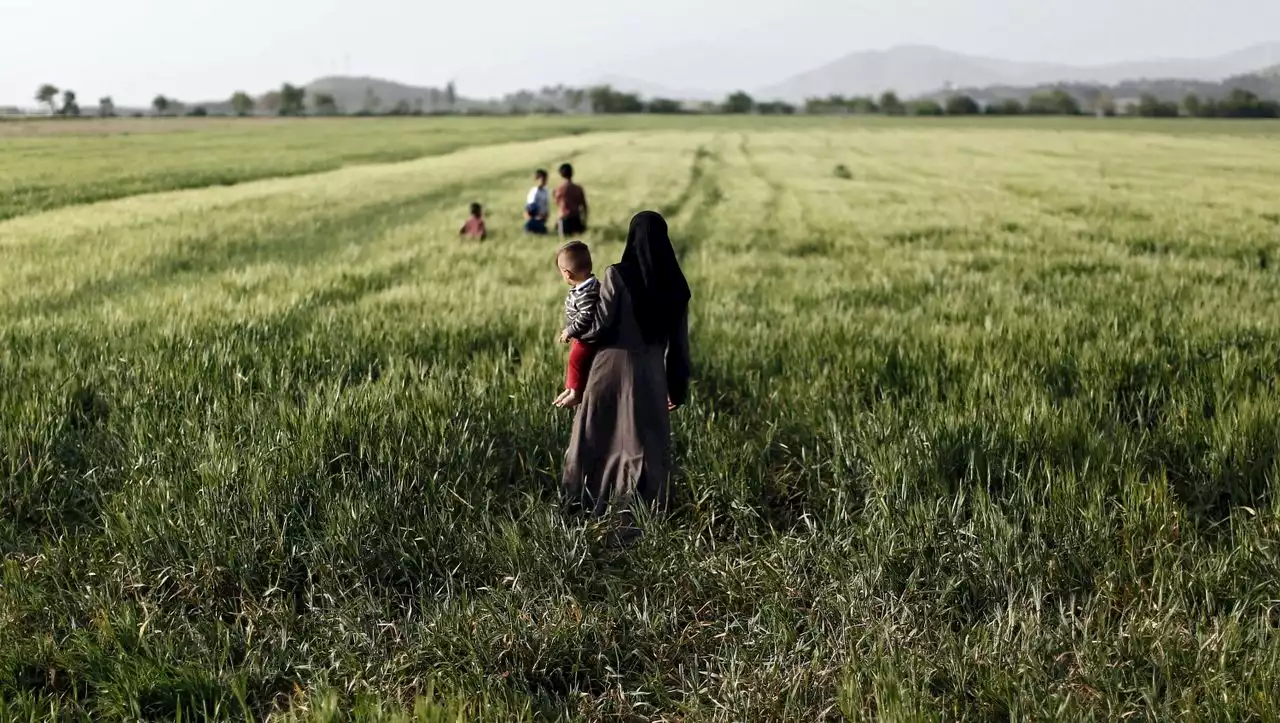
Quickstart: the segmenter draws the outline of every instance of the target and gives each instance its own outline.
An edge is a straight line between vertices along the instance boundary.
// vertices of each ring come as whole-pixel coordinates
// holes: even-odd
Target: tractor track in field
[[[695,249],[708,232],[706,224],[716,208],[723,200],[723,192],[716,179],[717,173],[723,165],[723,157],[711,147],[718,136],[711,143],[699,145],[695,152],[685,187],[674,200],[658,209],[668,221],[680,216],[687,210],[692,210],[691,217],[682,225],[681,230],[673,239],[673,244],[680,255],[684,257]]]
[[[754,227],[747,242],[747,248],[778,248],[781,244],[780,240],[784,235],[779,218],[784,197],[792,193],[791,189],[777,180],[766,171],[757,160],[751,148],[749,136],[742,133],[739,142],[739,150],[752,176],[768,187],[769,193],[761,215],[762,222]],[[805,219],[806,229],[809,225]]]

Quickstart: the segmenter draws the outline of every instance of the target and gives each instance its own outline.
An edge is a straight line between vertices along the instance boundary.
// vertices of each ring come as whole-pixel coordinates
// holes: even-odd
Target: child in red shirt
[[[483,209],[480,203],[472,203],[470,207],[470,216],[460,230],[459,234],[463,237],[480,240],[485,240],[487,237],[487,232],[483,216]]]
[[[574,170],[572,164],[566,163],[559,167],[559,172],[564,180],[563,184],[556,189],[553,194],[554,199],[557,204],[560,216],[559,226],[562,237],[584,233],[587,229],[588,204],[584,188],[574,182]]]

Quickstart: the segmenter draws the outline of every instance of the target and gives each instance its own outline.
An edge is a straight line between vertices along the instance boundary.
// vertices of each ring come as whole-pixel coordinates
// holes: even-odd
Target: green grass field
[[[807,721],[833,719],[1277,720],[1280,708],[1280,125],[1214,124],[641,120],[414,120],[192,126],[169,132],[0,135],[0,240],[0,719],[286,719]],[[626,555],[602,545],[603,526],[560,514],[555,493],[570,418],[549,405],[563,376],[564,348],[556,344],[563,294],[549,241],[517,233],[530,171],[574,161],[594,206],[591,242],[600,266],[619,257],[629,215],[647,207],[666,213],[693,289],[694,395],[675,419],[678,509]],[[455,233],[473,199],[490,206],[491,241],[460,243]]]

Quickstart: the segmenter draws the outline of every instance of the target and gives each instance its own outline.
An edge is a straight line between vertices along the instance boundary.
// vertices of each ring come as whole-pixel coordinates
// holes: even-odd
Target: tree
[[[48,105],[51,114],[57,113],[56,100],[59,90],[56,86],[49,84],[45,84],[40,86],[35,97],[37,102]]]
[[[1204,110],[1204,105],[1199,96],[1194,93],[1188,93],[1184,98],[1182,102],[1182,107],[1189,116],[1196,117],[1201,116]]]
[[[508,112],[513,115],[518,115],[528,113],[531,108],[535,103],[536,97],[531,91],[523,90],[513,94],[509,94],[505,100],[508,106]]]
[[[824,114],[833,112],[834,109],[827,99],[812,97],[806,99],[804,108],[807,114]]]
[[[641,113],[644,109],[644,104],[638,95],[616,91],[609,85],[593,87],[587,91],[593,113],[616,114]]]
[[[586,105],[588,100],[588,96],[585,90],[577,88],[572,88],[565,91],[565,101],[569,109],[576,112],[581,112],[586,109]]]
[[[1027,104],[1027,113],[1041,115],[1080,115],[1080,104],[1073,95],[1061,88],[1056,88],[1051,90],[1038,92],[1032,95]]]
[[[233,111],[237,116],[242,117],[248,116],[253,113],[255,105],[253,98],[245,92],[241,91],[236,91],[230,99],[230,104]]]
[[[946,113],[949,115],[975,115],[980,113],[981,109],[976,100],[967,95],[953,95],[947,99],[946,106]]]
[[[805,102],[805,112],[812,115],[830,113],[834,111],[833,107],[826,99],[816,98],[808,98]]]
[[[838,94],[833,94],[825,98],[811,98],[806,101],[805,112],[812,114],[844,114],[848,113],[865,114],[871,114],[881,111],[875,99],[869,96],[856,96],[847,98]]]
[[[98,115],[101,117],[114,117],[116,114],[113,98],[109,96],[106,96],[99,99],[98,104]]]
[[[258,109],[268,114],[274,115],[280,110],[282,102],[280,92],[278,91],[268,91],[258,98],[256,105]]]
[[[411,114],[411,108],[407,100],[401,99],[395,105],[389,112],[389,115],[400,116],[406,116]]]
[[[338,115],[340,112],[334,95],[330,93],[317,93],[312,96],[312,104],[317,115],[327,116]]]
[[[187,113],[188,116],[193,117],[204,117],[208,115],[207,109],[203,106],[196,105],[192,110]]]
[[[992,103],[987,106],[986,111],[987,115],[1020,115],[1024,112],[1024,108],[1022,104],[1019,100],[1012,98],[997,101]]]
[[[849,112],[850,108],[848,99],[841,95],[837,94],[831,94],[823,102],[826,113],[843,114]]]
[[[887,91],[881,95],[878,104],[882,113],[889,115],[904,115],[907,110],[897,95],[892,91]]]
[[[305,88],[297,87],[285,82],[279,91],[280,101],[277,113],[282,116],[300,116],[305,114],[305,104],[306,92]]]
[[[615,96],[616,108],[615,112],[625,114],[631,114],[642,113],[644,110],[644,104],[639,95],[631,93],[617,93]]]
[[[1275,101],[1263,100],[1254,92],[1240,88],[1233,88],[1230,93],[1217,104],[1216,113],[1217,117],[1234,118],[1275,118],[1280,117],[1280,104]]]
[[[1061,89],[1057,89],[1050,94],[1059,114],[1072,116],[1081,114],[1081,108],[1077,99],[1071,94],[1065,90]]]
[[[450,111],[454,111],[457,101],[456,83],[451,79],[447,84],[445,90],[445,99],[447,106]]]
[[[795,106],[785,102],[777,101],[773,102],[768,102],[760,103],[756,106],[756,110],[763,115],[794,115],[797,109]]]
[[[873,114],[879,112],[880,109],[875,99],[870,96],[861,96],[848,99],[847,106],[851,112],[858,114]]]
[[[750,95],[743,91],[737,91],[727,97],[723,107],[724,113],[735,114],[750,114],[755,108],[756,104],[754,100]]]
[[[1179,113],[1178,103],[1162,101],[1153,94],[1148,93],[1140,96],[1136,111],[1139,116],[1151,118],[1163,118],[1178,117]]]
[[[76,93],[69,89],[62,91],[62,108],[57,112],[61,115],[69,117],[75,117],[80,115],[80,109],[76,100]]]
[[[171,103],[169,99],[162,94],[155,96],[152,102],[152,106],[158,116],[165,116],[170,107]]]
[[[589,88],[587,92],[592,113],[611,113],[610,105],[612,100],[613,94],[612,88],[607,85]]]
[[[945,112],[943,106],[935,100],[931,99],[923,99],[911,103],[910,110],[912,115],[921,116],[942,116]]]
[[[681,102],[677,100],[661,98],[655,98],[648,102],[648,112],[655,114],[678,114],[683,112],[683,106]]]

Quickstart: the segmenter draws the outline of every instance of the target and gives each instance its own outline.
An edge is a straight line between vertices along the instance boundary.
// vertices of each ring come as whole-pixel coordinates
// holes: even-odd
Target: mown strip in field
[[[251,180],[309,174],[350,165],[393,162],[446,153],[463,148],[586,133],[586,124],[570,119],[500,119],[460,122],[455,119],[416,119],[409,121],[366,122],[317,120],[287,124],[229,124],[197,132],[56,136],[0,140],[0,220],[34,212],[155,192],[236,184]]]

